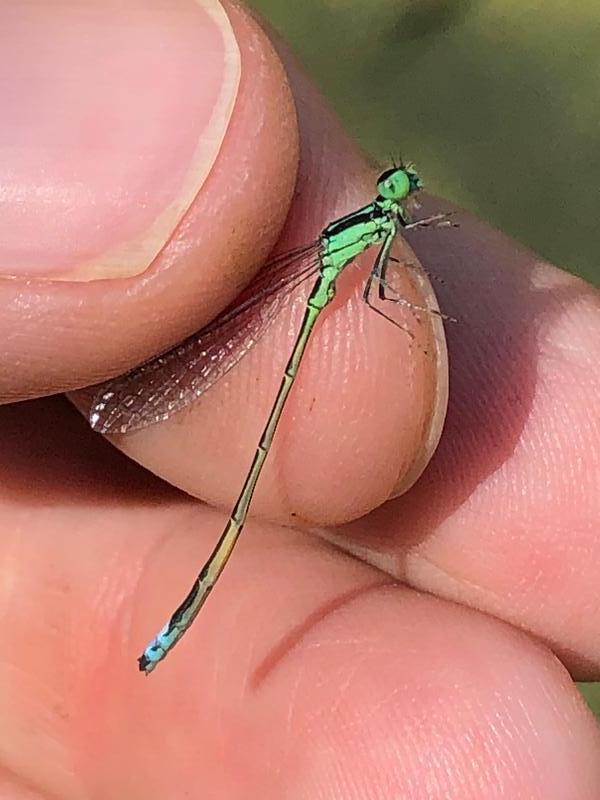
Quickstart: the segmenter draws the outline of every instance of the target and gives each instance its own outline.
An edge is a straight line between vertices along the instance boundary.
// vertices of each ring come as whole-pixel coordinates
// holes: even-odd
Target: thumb
[[[238,292],[270,250],[284,221],[294,184],[297,159],[297,132],[293,102],[278,59],[253,20],[237,7],[212,0],[181,0],[168,4],[131,0],[124,15],[122,3],[112,0],[100,4],[83,1],[27,4],[27,12],[6,3],[0,5],[0,73],[11,78],[0,82],[2,133],[0,152],[0,335],[4,347],[0,367],[0,403],[84,386],[133,366],[198,329]]]

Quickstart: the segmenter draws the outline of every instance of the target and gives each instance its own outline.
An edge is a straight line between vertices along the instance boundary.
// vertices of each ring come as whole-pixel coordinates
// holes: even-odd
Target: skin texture
[[[411,244],[427,268],[446,282],[437,288],[441,307],[460,321],[448,327],[451,392],[447,424],[433,462],[412,490],[359,520],[357,516],[405,488],[433,449],[444,368],[431,369],[431,350],[409,346],[403,334],[353,302],[355,274],[315,340],[260,488],[255,512],[286,523],[294,513],[315,530],[294,531],[271,523],[250,523],[232,562],[191,633],[150,679],[136,672],[135,657],[187,588],[222,527],[225,516],[162,482],[91,431],[65,398],[35,400],[0,408],[0,614],[5,644],[0,662],[0,794],[16,798],[228,798],[420,798],[592,800],[600,795],[600,732],[570,678],[600,678],[598,497],[599,439],[600,298],[593,288],[525,251],[502,234],[461,213],[459,229],[412,233]],[[148,276],[125,297],[117,285],[78,285],[76,299],[66,283],[46,295],[43,340],[39,316],[1,316],[0,333],[10,351],[2,379],[3,399],[32,396],[43,390],[79,386],[134,362],[157,346],[157,334],[142,323],[149,310],[164,313],[160,337],[167,343],[209,318],[230,299],[232,262],[249,280],[288,212],[276,187],[296,169],[297,129],[263,113],[275,85],[285,98],[282,70],[267,40],[242,11],[234,10],[241,59],[258,58],[264,69],[244,72],[239,114],[226,135],[220,159],[244,146],[244,127],[262,122],[249,154],[257,189],[239,199],[240,238],[210,230],[211,261],[204,272],[207,233],[201,215],[185,230],[190,245],[160,271],[163,291],[146,290]],[[211,502],[228,505],[236,495],[290,342],[286,314],[252,354],[185,417],[118,443],[139,461]],[[299,183],[279,248],[305,242],[332,217],[371,195],[373,174],[289,58],[284,54],[299,112],[301,149]],[[219,161],[196,202],[202,207],[229,195],[227,163]],[[100,307],[119,303],[112,325],[124,334],[107,342]],[[0,288],[14,298],[25,289],[14,281]],[[446,210],[447,205],[430,199],[424,212]],[[256,228],[265,213],[273,228]],[[327,524],[355,519],[333,530]]]
[[[270,252],[285,218],[296,178],[298,143],[295,111],[281,64],[254,22],[233,7],[228,14],[240,47],[244,45],[242,73],[234,111],[216,163],[183,221],[148,270],[135,279],[87,282],[0,281],[0,328],[5,334],[0,372],[0,399],[7,401],[84,386],[123,371],[199,329],[238,294]],[[215,236],[216,220],[221,224],[221,236]],[[274,136],[280,144],[276,151],[273,145]],[[1,274],[11,272],[5,263]]]

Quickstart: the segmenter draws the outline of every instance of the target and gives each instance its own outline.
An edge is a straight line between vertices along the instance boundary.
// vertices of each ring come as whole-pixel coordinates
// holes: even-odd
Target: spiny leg
[[[444,287],[446,286],[446,281],[440,276],[429,271],[421,265],[417,265],[410,261],[402,262],[398,259],[390,255],[389,261],[399,264],[403,264],[404,267],[415,272],[425,273],[429,279]]]
[[[448,219],[456,212],[448,212],[436,214],[414,222],[404,209],[401,217],[403,230],[410,230],[415,228],[440,227],[461,227],[457,224]],[[405,262],[404,266],[410,269],[423,271],[433,279],[444,285],[444,281],[437,276],[431,275],[422,267],[417,267],[410,262]],[[390,255],[387,261],[392,261],[399,264],[402,263],[398,259]],[[380,284],[379,295],[380,299],[386,299],[382,290]],[[386,264],[381,276],[385,281],[385,272]]]
[[[382,281],[390,256],[390,251],[397,232],[394,228],[385,239],[376,257],[373,267],[365,284],[363,292],[363,300],[369,308],[399,328],[414,340],[414,334],[407,328],[386,314],[379,308],[371,303],[370,296],[372,285],[375,280],[381,288]],[[379,298],[384,299],[381,294]]]
[[[437,214],[415,221],[411,221],[404,225],[404,230],[408,230],[433,226],[436,227],[460,227],[458,223],[453,222],[448,218],[456,212],[446,212]]]
[[[363,300],[369,305],[368,301],[373,281],[377,280],[379,283],[384,275],[387,263],[391,257],[390,252],[397,230],[393,229],[386,237],[376,257],[371,271],[365,285],[363,292]]]
[[[447,225],[454,227],[459,227],[458,223],[451,222],[448,218],[456,212],[450,212],[440,213],[420,220],[414,221],[404,212],[402,218],[404,230],[422,227],[444,227]],[[388,254],[388,257],[383,264],[379,275],[373,275],[372,278],[378,281],[378,294],[380,300],[391,300],[385,293],[385,287],[391,291],[399,298],[399,296],[389,285],[386,281],[386,274],[388,265],[390,261],[400,264],[400,260]],[[410,306],[416,310],[427,311],[438,315],[445,319],[456,321],[451,317],[447,317],[440,312],[435,310],[414,305],[408,301],[403,299],[398,299],[398,302]],[[416,266],[410,262],[405,262],[403,265],[409,269],[416,271],[423,268]],[[440,278],[439,283],[444,283]]]
[[[379,286],[379,297],[383,300],[408,307],[414,310],[434,315],[446,321],[457,322],[456,318],[445,314],[438,309],[433,308],[416,304],[404,298],[392,287],[388,283],[383,276],[379,278],[375,276],[373,280],[378,280]],[[403,264],[406,268],[417,269],[413,264],[407,262]],[[397,259],[389,258],[397,263],[402,263]],[[386,290],[392,294],[393,296],[386,295]]]

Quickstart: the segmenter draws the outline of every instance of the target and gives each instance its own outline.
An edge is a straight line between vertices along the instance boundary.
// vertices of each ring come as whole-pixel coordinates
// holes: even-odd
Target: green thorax
[[[397,229],[398,225],[397,221],[402,213],[399,203],[388,199],[379,198],[373,202],[335,221],[325,228],[320,236],[322,251],[322,266],[340,270],[351,260],[374,244],[380,242]]]

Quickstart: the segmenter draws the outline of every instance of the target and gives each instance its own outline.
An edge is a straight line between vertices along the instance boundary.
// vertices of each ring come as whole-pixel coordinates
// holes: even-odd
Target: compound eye
[[[400,201],[406,197],[410,192],[411,188],[409,178],[405,170],[398,168],[394,168],[383,173],[378,182],[378,190],[382,197],[389,200]]]

